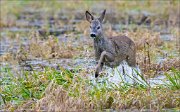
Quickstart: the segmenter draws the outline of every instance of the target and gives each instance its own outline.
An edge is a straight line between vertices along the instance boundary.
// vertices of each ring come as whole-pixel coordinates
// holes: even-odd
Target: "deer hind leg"
[[[98,63],[96,67],[95,73],[95,77],[98,77],[99,73],[102,69],[105,59],[106,60],[110,62],[114,61],[114,57],[111,53],[104,51],[101,53],[100,60],[99,59]]]

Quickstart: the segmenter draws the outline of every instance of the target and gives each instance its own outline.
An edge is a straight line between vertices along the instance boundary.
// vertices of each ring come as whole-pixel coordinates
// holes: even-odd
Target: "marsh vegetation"
[[[160,111],[166,109],[170,109],[175,111],[179,111],[180,103],[180,38],[179,30],[180,20],[180,2],[175,0],[169,1],[84,1],[45,1],[33,1],[29,0],[21,1],[16,0],[14,1],[0,1],[0,54],[0,110],[14,111],[16,110],[47,111],[68,111],[87,110],[91,111],[102,110],[142,110],[153,110]],[[85,19],[85,11],[89,10],[94,14],[99,14],[103,9],[107,9],[104,26],[105,33],[110,36],[125,35],[129,37],[136,43],[137,51],[137,62],[141,70],[141,74],[144,76],[143,80],[148,83],[133,85],[127,83],[119,84],[107,84],[105,78],[101,81],[93,80],[88,77],[94,77],[94,71],[96,63],[94,57],[93,41],[89,36],[89,24]]]

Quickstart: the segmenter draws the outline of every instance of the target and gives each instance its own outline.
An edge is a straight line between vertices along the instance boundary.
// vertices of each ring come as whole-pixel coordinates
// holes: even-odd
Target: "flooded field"
[[[71,2],[61,1],[21,1],[16,0],[14,1],[0,1],[0,32],[0,97],[0,110],[15,111],[21,110],[40,111],[67,111],[88,110],[92,111],[101,110],[132,110],[136,109],[141,110],[160,111],[164,109],[168,109],[178,111],[180,106],[180,33],[180,1],[116,1],[69,1]],[[84,11],[88,10],[97,16],[105,9],[107,10],[103,27],[106,35],[110,36],[125,35],[129,37],[135,42],[137,50],[137,63],[139,71],[136,72],[137,77],[142,77],[137,81],[141,82],[134,85],[117,78],[122,75],[121,64],[117,69],[121,71],[116,73],[112,78],[111,75],[112,69],[105,66],[99,78],[94,78],[94,71],[97,63],[94,55],[93,40],[89,35],[89,24],[86,20]],[[128,73],[129,65],[126,70]]]

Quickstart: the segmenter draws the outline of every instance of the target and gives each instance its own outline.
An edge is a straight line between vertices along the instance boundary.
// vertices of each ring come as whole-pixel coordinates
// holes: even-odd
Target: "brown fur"
[[[105,51],[111,53],[114,57],[115,58],[114,61],[111,62],[110,60],[106,59],[104,61],[107,66],[114,67],[118,66],[123,60],[126,60],[130,66],[135,66],[136,64],[136,55],[135,57],[136,52],[135,45],[133,41],[129,38],[125,36],[115,36],[117,37],[112,37],[106,38],[104,37],[98,40],[94,40],[94,42],[95,56],[97,61],[99,60],[102,52]]]
[[[123,60],[127,61],[128,65],[132,67],[135,67],[136,65],[136,49],[135,44],[129,37],[125,36],[107,37],[104,36],[103,31],[100,27],[98,30],[97,25],[98,27],[101,26],[102,28],[102,21],[104,17],[105,13],[105,10],[102,14],[100,18],[96,19],[87,11],[86,12],[86,16],[87,20],[91,23],[91,33],[95,35],[93,35],[94,41],[94,45],[96,61],[98,61],[98,65],[97,65],[95,73],[95,77],[97,77],[102,68],[103,64],[104,64],[112,68],[120,65],[120,64]]]

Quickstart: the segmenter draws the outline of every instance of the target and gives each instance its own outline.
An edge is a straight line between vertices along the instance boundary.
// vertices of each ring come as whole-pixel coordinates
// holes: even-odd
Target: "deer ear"
[[[100,22],[103,22],[105,16],[106,10],[107,9],[105,9],[99,18],[98,18]]]
[[[85,13],[87,21],[91,22],[94,18],[91,14],[91,12],[90,14],[87,10]]]

